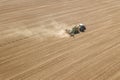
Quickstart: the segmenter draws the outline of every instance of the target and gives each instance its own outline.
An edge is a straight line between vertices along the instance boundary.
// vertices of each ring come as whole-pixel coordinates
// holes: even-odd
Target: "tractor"
[[[83,24],[78,25],[80,26],[75,26],[70,30],[71,29],[66,29],[66,31],[70,36],[74,37],[74,35],[79,34],[81,32],[85,32],[86,28]]]

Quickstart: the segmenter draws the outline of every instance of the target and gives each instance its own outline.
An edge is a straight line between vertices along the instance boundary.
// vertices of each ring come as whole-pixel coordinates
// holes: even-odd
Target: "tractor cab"
[[[82,32],[84,32],[86,29],[85,25],[81,24],[79,26],[79,30]]]

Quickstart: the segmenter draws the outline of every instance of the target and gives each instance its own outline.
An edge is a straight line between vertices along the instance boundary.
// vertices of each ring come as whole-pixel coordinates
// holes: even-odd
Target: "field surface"
[[[120,0],[0,0],[0,80],[120,80]],[[85,24],[87,28],[86,32],[78,34],[73,38],[68,36],[64,31],[65,29],[70,28],[75,25],[77,25],[80,23]]]

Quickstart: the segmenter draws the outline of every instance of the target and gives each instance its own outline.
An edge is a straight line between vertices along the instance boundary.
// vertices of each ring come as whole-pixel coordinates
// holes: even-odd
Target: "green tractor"
[[[71,29],[73,30],[70,30],[66,29],[66,31],[69,35],[74,37],[75,34],[79,34],[81,32],[85,32],[86,28],[83,24],[78,25],[80,26],[75,26]]]

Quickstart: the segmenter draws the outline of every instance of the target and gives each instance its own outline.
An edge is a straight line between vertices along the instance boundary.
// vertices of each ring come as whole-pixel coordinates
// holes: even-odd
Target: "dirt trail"
[[[0,3],[0,80],[120,80],[120,22],[120,1],[118,0],[78,0],[38,0],[1,0]],[[87,26],[87,31],[78,35],[73,38],[69,37],[63,30],[70,28],[75,25],[79,25],[77,24],[82,23]]]

